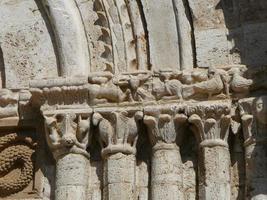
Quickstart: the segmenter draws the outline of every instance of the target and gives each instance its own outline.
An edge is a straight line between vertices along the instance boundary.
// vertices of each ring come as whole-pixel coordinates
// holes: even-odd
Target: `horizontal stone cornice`
[[[238,92],[238,96],[248,91],[252,81],[242,77],[241,66],[230,69],[196,69],[189,71],[162,71],[153,73],[149,71],[141,71],[133,73],[123,73],[118,75],[114,75],[109,72],[98,73],[92,73],[87,77],[60,78],[40,80],[34,80],[30,82],[30,90],[33,96],[32,100],[37,104],[50,104],[56,101],[66,104],[75,103],[86,103],[92,106],[103,106],[130,105],[167,102],[202,101],[230,99]]]

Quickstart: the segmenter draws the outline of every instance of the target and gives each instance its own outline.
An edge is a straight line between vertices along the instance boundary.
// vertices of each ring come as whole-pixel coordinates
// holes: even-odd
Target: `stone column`
[[[267,199],[267,188],[266,184],[267,180],[267,161],[266,150],[267,136],[266,132],[267,128],[267,96],[264,96],[256,98],[249,98],[240,100],[239,102],[242,126],[243,130],[244,142],[245,153],[246,171],[246,198],[254,200],[262,200]]]
[[[196,136],[199,146],[199,200],[230,200],[231,196],[230,175],[230,156],[228,144],[227,142],[229,133],[229,129],[231,118],[229,114],[230,110],[230,106],[224,105],[218,102],[218,105],[213,105],[203,104],[202,106],[198,106],[189,108],[189,122],[193,124],[193,130]]]
[[[88,172],[89,160],[89,155],[86,150],[89,140],[90,114],[76,114],[72,112],[65,112],[63,113],[51,115],[44,114],[45,121],[46,135],[48,145],[50,148],[56,161],[56,181],[55,200],[71,200],[75,199],[84,200],[86,199],[87,186],[87,182],[89,174]]]
[[[98,127],[99,141],[102,148],[102,156],[104,160],[104,193],[103,200],[112,200],[125,199],[134,200],[136,197],[136,159],[135,155],[136,151],[136,143],[138,135],[139,129],[139,124],[143,117],[143,112],[134,110],[127,111],[123,111],[103,109],[102,111],[98,111],[93,114],[93,124]]]
[[[145,123],[148,130],[149,136],[152,146],[151,180],[151,199],[154,200],[171,200],[184,199],[183,194],[183,182],[182,170],[183,168],[180,153],[179,147],[176,143],[177,141],[177,137],[181,137],[181,133],[177,130],[179,122],[185,122],[187,118],[184,114],[177,114],[170,108],[163,107],[161,108],[157,107],[145,108],[144,124]]]

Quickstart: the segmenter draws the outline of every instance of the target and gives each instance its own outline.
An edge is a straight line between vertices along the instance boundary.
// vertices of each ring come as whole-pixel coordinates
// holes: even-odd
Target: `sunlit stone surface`
[[[266,155],[267,101],[267,13],[267,0],[250,1],[241,0],[72,0],[0,0],[0,199],[90,200],[267,200],[267,159]]]

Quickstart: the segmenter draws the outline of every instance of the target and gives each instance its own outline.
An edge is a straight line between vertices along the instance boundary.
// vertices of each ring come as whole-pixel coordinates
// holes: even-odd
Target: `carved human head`
[[[263,96],[259,97],[254,100],[254,104],[253,108],[255,109],[256,115],[258,122],[259,122],[263,124],[267,124],[267,96]]]

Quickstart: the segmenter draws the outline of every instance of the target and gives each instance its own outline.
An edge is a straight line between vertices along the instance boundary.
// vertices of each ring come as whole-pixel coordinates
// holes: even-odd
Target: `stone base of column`
[[[231,196],[230,175],[230,156],[228,147],[218,146],[212,147],[202,147],[200,152],[199,159],[199,200],[230,200]]]
[[[135,155],[127,155],[120,153],[115,153],[117,154],[112,154],[107,156],[107,158],[105,158],[104,169],[104,195],[103,199],[106,200],[134,200],[136,195],[136,183],[135,179],[136,175],[136,160]]]
[[[182,163],[180,154],[178,146],[175,144],[159,144],[161,145],[156,144],[153,148],[152,162],[151,165],[151,195],[153,200],[184,200],[183,194],[182,173]]]
[[[85,156],[77,154],[69,154],[57,160],[56,167],[56,184],[55,199],[58,200],[72,200],[76,199],[83,200],[87,199],[86,194],[87,196],[87,188],[88,188],[87,184],[89,177],[89,170],[88,172],[89,160]]]

